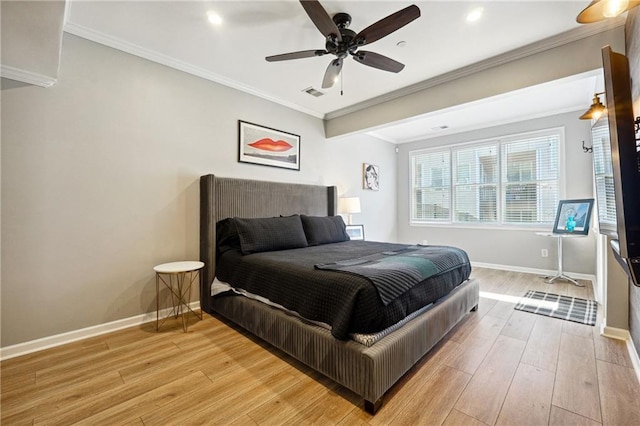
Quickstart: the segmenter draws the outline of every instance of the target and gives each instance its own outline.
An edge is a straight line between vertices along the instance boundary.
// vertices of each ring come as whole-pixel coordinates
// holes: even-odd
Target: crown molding
[[[235,89],[281,105],[317,118],[328,120],[349,114],[361,110],[395,99],[415,93],[504,64],[601,33],[605,31],[624,26],[626,20],[620,17],[613,19],[579,27],[511,51],[452,71],[377,97],[337,110],[324,114],[292,102],[286,101],[202,68],[126,41],[108,35],[71,22],[66,14],[64,28],[64,32],[158,63]]]
[[[264,99],[321,119],[324,118],[324,114],[303,107],[297,104],[283,100],[260,91],[250,86],[242,84],[230,79],[202,68],[126,41],[67,21],[64,26],[64,32],[128,53],[199,77],[203,78]]]
[[[325,114],[325,120],[336,118],[395,99],[415,93],[461,78],[501,65],[511,62],[548,50],[574,42],[625,25],[625,18],[618,18],[589,25],[584,25],[562,33],[525,46],[449,72],[374,98]]]
[[[57,82],[56,78],[51,77],[25,70],[5,65],[0,65],[0,77],[10,79],[37,86],[47,88],[53,85]]]

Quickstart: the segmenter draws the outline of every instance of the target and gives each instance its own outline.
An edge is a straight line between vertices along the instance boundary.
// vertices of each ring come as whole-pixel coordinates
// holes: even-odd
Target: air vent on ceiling
[[[319,97],[324,95],[325,93],[315,89],[312,87],[310,87],[303,90],[303,91],[315,97]]]

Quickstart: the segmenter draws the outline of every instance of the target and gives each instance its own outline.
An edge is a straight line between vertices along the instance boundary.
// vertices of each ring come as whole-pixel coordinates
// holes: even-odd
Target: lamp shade
[[[588,110],[578,118],[583,120],[592,119],[597,119],[606,112],[606,108],[601,102],[598,95],[605,92],[595,94],[593,100],[592,104]]]
[[[346,197],[338,199],[338,212],[348,214],[361,213],[361,208],[360,201],[359,197]]]
[[[583,23],[581,24],[597,22],[609,18],[617,16],[639,5],[640,5],[640,1],[626,0],[593,0],[585,9],[580,12],[576,19],[578,23]]]

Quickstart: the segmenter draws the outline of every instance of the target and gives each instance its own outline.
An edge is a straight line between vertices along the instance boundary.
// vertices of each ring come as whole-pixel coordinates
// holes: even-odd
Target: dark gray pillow
[[[300,215],[285,217],[261,218],[252,219],[234,218],[240,242],[240,247],[243,254],[307,247],[307,240],[302,225]]]
[[[240,250],[240,242],[234,218],[227,218],[217,222],[216,225],[217,254],[216,253],[217,258],[229,250]]]
[[[346,226],[341,216],[327,216],[325,217],[301,215],[302,224],[306,235],[307,241],[309,245],[317,245],[340,242],[351,240],[346,231]]]

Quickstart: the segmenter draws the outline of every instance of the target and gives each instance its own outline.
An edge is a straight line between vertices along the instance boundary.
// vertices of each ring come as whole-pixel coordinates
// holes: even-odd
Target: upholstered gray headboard
[[[200,293],[200,301],[202,309],[211,314],[211,284],[215,276],[216,246],[216,222],[229,217],[242,217],[246,218],[271,217],[282,215],[303,214],[321,216],[334,216],[337,212],[337,188],[333,186],[320,186],[217,177],[213,175],[205,175],[200,178],[200,260],[206,264],[201,272]]]

